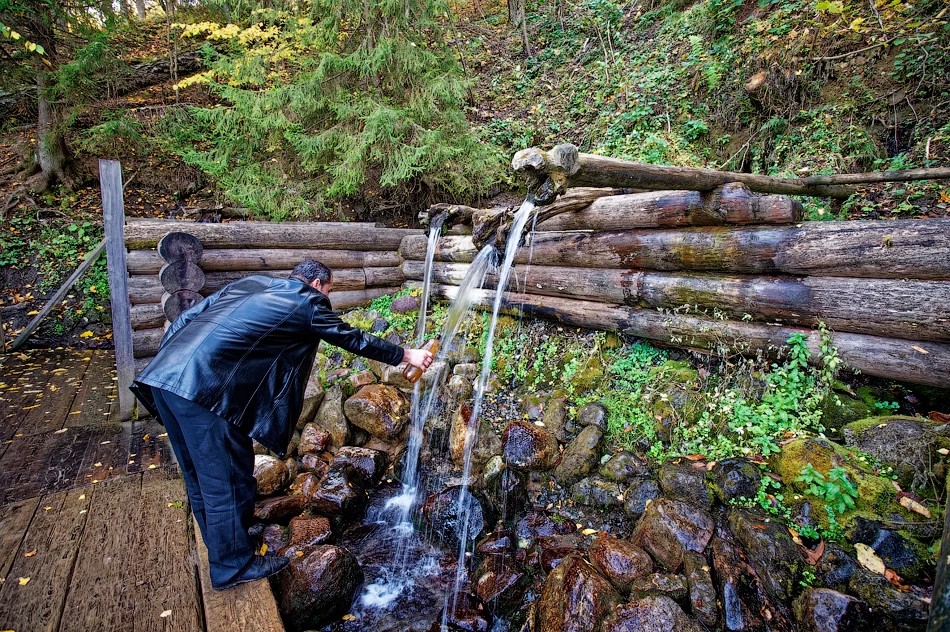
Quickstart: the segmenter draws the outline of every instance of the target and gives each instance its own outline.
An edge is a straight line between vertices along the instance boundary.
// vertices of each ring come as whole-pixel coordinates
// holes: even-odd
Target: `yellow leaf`
[[[927,518],[931,518],[931,513],[925,506],[913,499],[907,496],[903,496],[898,500],[899,504],[909,510],[917,513]]]
[[[858,543],[854,545],[857,553],[858,562],[866,569],[880,575],[885,575],[886,567],[883,561],[874,551],[870,546],[862,543]]]
[[[344,621],[354,621],[356,620],[356,616],[352,614],[347,614],[342,617],[343,622]]]
[[[301,557],[304,555],[303,551],[299,551],[299,550],[295,552],[296,557]]]
[[[592,535],[597,533],[597,530],[589,528],[586,528],[581,531],[582,535]]]
[[[170,610],[164,610],[160,615],[161,618],[165,618],[169,617],[172,613],[172,610],[168,609]]]
[[[33,549],[24,553],[24,557],[30,558],[31,557],[35,556],[37,553],[37,549]]]
[[[32,310],[25,315],[30,316],[35,316],[39,314],[39,311],[37,310]]]
[[[31,578],[29,577],[20,577],[19,576],[18,581],[19,586],[24,586],[28,584]]]
[[[262,544],[259,550],[259,555],[266,555],[268,548],[268,546],[265,542],[264,544]]]
[[[81,338],[89,338],[93,336],[94,335],[92,331],[88,330],[86,331],[85,331],[78,336]]]

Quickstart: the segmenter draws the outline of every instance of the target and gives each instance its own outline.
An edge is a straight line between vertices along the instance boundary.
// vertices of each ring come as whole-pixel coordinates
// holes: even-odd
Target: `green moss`
[[[863,418],[847,424],[845,429],[853,433],[855,437],[860,437],[869,429],[875,428],[883,424],[896,420],[907,420],[915,422],[919,422],[924,421],[918,417],[894,415],[887,415],[885,416],[875,416]]]
[[[839,435],[844,426],[856,420],[861,419],[873,413],[873,406],[860,399],[855,398],[839,393],[829,393],[822,401],[820,406],[822,423],[829,432]]]

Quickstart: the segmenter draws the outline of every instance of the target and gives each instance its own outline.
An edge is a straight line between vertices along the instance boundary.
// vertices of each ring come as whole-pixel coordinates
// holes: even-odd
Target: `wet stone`
[[[461,593],[453,607],[446,614],[446,627],[442,627],[441,618],[434,621],[428,632],[478,632],[490,632],[492,621],[492,617],[478,598],[472,595]]]
[[[307,423],[301,432],[300,442],[298,449],[298,455],[303,456],[309,454],[314,454],[322,452],[327,449],[331,441],[330,432],[314,423]]]
[[[376,382],[376,377],[371,370],[363,370],[349,376],[348,380],[351,388],[355,391],[365,386],[372,384]]]
[[[300,430],[308,423],[314,420],[325,396],[324,389],[318,374],[315,372],[311,376],[305,389],[302,408],[296,424],[296,429]]]
[[[689,591],[689,599],[692,615],[708,628],[714,628],[718,618],[717,595],[711,572],[711,567],[704,555],[687,551],[684,555],[683,564]]]
[[[358,471],[345,463],[340,466],[329,468],[326,474],[307,497],[311,506],[315,511],[328,516],[346,518],[355,517],[362,513],[368,501],[368,495],[360,483],[362,476]]]
[[[624,511],[632,520],[638,520],[643,514],[648,503],[657,499],[660,497],[660,489],[658,484],[653,478],[635,478],[624,493]]]
[[[346,444],[349,438],[349,425],[343,411],[342,390],[338,385],[330,388],[325,395],[315,417],[315,423],[330,434],[330,449],[334,451]]]
[[[607,409],[601,404],[592,402],[584,405],[577,411],[577,423],[582,427],[595,426],[605,432],[607,429]]]
[[[603,509],[607,509],[621,506],[623,501],[623,491],[619,484],[597,477],[589,477],[581,480],[571,487],[571,498],[575,503]]]
[[[288,477],[291,482],[299,475],[299,468],[298,463],[296,459],[291,457],[284,459],[284,462],[287,467],[288,471]]]
[[[527,422],[518,421],[508,424],[503,433],[503,456],[507,466],[516,469],[528,471],[541,471],[549,469],[556,464],[559,456],[558,443],[554,436],[542,428]]]
[[[545,400],[539,395],[532,394],[524,397],[522,401],[522,412],[526,418],[533,421],[542,419]]]
[[[600,457],[600,446],[604,431],[595,426],[587,426],[579,433],[575,439],[568,444],[561,456],[561,461],[554,470],[553,475],[556,480],[563,485],[569,485],[586,476],[597,467]]]
[[[257,520],[276,523],[285,523],[291,518],[301,513],[306,507],[306,499],[300,495],[292,495],[290,496],[281,496],[264,499],[255,503],[254,515]]]
[[[568,403],[567,399],[563,397],[552,397],[547,402],[543,411],[542,422],[544,426],[559,442],[564,443],[570,440],[570,434],[567,430],[566,426],[568,417],[567,407]]]
[[[863,632],[867,627],[873,625],[870,609],[865,603],[854,597],[829,589],[808,587],[794,603],[793,608],[796,620],[803,632]]]
[[[877,619],[879,629],[887,630],[894,629],[923,629],[928,619],[929,605],[919,590],[913,589],[903,591],[891,585],[884,577],[859,567],[849,582],[849,593],[867,604]]]
[[[537,511],[527,514],[516,523],[515,534],[520,548],[529,548],[535,544],[539,538],[543,537],[573,533],[575,529],[573,522],[559,517],[553,517],[543,512]]]
[[[327,462],[319,455],[315,454],[306,454],[301,459],[301,463],[302,469],[306,472],[311,472],[318,477],[324,476],[329,466]]]
[[[410,312],[419,310],[420,306],[420,300],[418,297],[409,295],[396,298],[391,302],[390,310],[394,313],[404,314]]]
[[[276,494],[286,487],[290,480],[289,472],[285,463],[278,458],[266,455],[256,455],[253,474],[257,482],[257,492],[259,496],[268,496]]]
[[[538,551],[537,561],[546,572],[550,572],[565,558],[584,549],[585,545],[584,539],[576,533],[540,537],[536,547]]]
[[[516,549],[516,544],[513,533],[507,530],[501,529],[493,532],[486,536],[476,547],[476,552],[480,555],[498,555],[511,553]]]
[[[653,572],[653,561],[647,553],[640,548],[626,541],[607,534],[601,534],[592,542],[588,551],[589,558],[593,566],[606,577],[610,580],[615,587],[624,594],[629,594],[631,582]]]
[[[287,455],[294,455],[299,453],[299,446],[301,438],[301,434],[299,431],[295,431],[292,435],[291,439],[288,445],[286,452]]]
[[[363,484],[369,486],[378,483],[386,469],[387,457],[384,452],[364,447],[344,446],[337,453],[331,465],[337,467],[347,465],[352,467],[361,476]]]
[[[847,590],[851,578],[859,567],[855,558],[835,543],[826,542],[824,552],[815,567],[815,572],[822,586],[841,591]]]
[[[756,465],[745,459],[735,458],[718,462],[711,471],[708,477],[711,489],[716,498],[723,504],[728,504],[732,499],[745,498],[751,499],[755,497],[758,491],[762,475],[760,470]]]
[[[630,594],[637,597],[652,595],[665,595],[676,601],[681,600],[686,597],[688,593],[687,582],[685,576],[669,573],[655,573],[635,579],[630,586]]]
[[[668,597],[660,595],[649,595],[619,606],[604,623],[602,628],[603,632],[701,632],[701,628],[684,612],[677,603]]]
[[[294,632],[317,628],[339,618],[348,611],[357,590],[363,581],[363,573],[355,557],[345,549],[330,545],[316,546],[302,557],[291,556],[290,568],[276,575],[272,583],[284,622],[289,632]]]
[[[510,524],[516,515],[520,515],[528,496],[528,478],[526,473],[505,468],[491,477],[486,477],[485,493],[499,518],[506,524]]]
[[[261,444],[256,441],[257,440],[252,440],[253,451],[255,455],[270,455],[270,451],[265,447]]]
[[[917,584],[933,581],[933,567],[926,546],[899,532],[884,528],[880,522],[858,517],[852,530],[848,534],[848,539],[852,544],[860,543],[870,546],[882,560],[887,568],[894,570],[907,582]]]
[[[527,574],[509,557],[498,555],[491,555],[483,561],[475,573],[475,593],[488,609],[496,614],[508,615],[517,609],[521,604],[528,582]]]
[[[588,632],[598,629],[601,623],[614,609],[620,601],[620,597],[609,582],[578,554],[567,557],[550,572],[545,580],[540,597],[535,607],[535,632]]]
[[[693,504],[701,508],[708,509],[711,505],[710,494],[705,485],[706,467],[694,467],[693,462],[683,459],[672,459],[665,462],[661,467],[658,473],[658,480],[660,488],[665,496]]]
[[[650,474],[649,469],[645,462],[628,452],[622,452],[613,456],[601,466],[598,473],[608,480],[619,483],[624,483],[635,478],[647,478]]]
[[[454,375],[449,378],[446,389],[449,396],[457,401],[466,399],[471,396],[473,389],[473,384],[471,379],[458,375]]]
[[[323,544],[329,541],[332,537],[332,532],[330,523],[327,518],[320,516],[297,516],[290,521],[289,526],[290,544],[294,546],[303,545],[314,545]]]
[[[714,523],[708,513],[692,505],[676,500],[663,498],[650,503],[647,507],[631,538],[634,543],[640,545],[669,571],[676,571],[681,565],[685,551],[702,553],[712,537]]]
[[[396,439],[405,428],[408,420],[409,403],[397,389],[383,384],[372,384],[363,387],[344,403],[344,411],[348,420],[354,425],[364,430],[371,435],[387,440]]]
[[[434,493],[427,498],[423,506],[423,517],[438,537],[448,546],[458,550],[463,534],[469,542],[476,542],[481,538],[492,523],[481,500],[469,490],[463,491],[462,486],[451,486],[440,492]],[[463,498],[461,513],[459,510],[460,498]],[[467,516],[467,524],[462,522]]]
[[[270,524],[265,527],[261,534],[261,544],[267,546],[267,551],[275,553],[285,547],[290,543],[286,528],[276,524]]]
[[[766,590],[772,597],[783,601],[791,598],[798,590],[798,582],[805,562],[798,546],[794,543],[788,530],[781,524],[747,510],[733,508],[729,510],[727,519],[731,531],[744,550],[749,562],[755,570]]]
[[[390,325],[389,321],[381,317],[376,317],[370,327],[370,331],[375,334],[379,334],[387,330]]]

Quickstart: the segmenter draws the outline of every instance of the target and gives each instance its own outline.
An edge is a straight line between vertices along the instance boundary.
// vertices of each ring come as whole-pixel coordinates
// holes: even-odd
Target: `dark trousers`
[[[212,585],[221,586],[237,578],[253,561],[255,549],[248,532],[253,516],[256,482],[253,475],[254,459],[252,440],[227,421],[190,401],[164,390],[153,388],[154,400],[183,475],[191,507],[207,547]]]

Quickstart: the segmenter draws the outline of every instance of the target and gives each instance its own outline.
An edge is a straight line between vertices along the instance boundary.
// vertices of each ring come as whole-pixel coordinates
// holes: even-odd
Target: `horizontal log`
[[[206,249],[199,264],[205,272],[280,270],[291,269],[305,259],[313,259],[323,263],[332,269],[343,268],[380,267],[395,267],[400,265],[402,259],[396,251],[330,250],[290,249]],[[164,262],[155,250],[133,250],[128,253],[127,266],[130,274],[149,274],[158,273]]]
[[[158,328],[141,329],[132,331],[133,358],[139,358],[153,356],[157,353],[160,344],[164,334],[163,326]]]
[[[705,194],[697,191],[661,191],[600,197],[585,207],[555,214],[550,206],[540,209],[537,229],[545,231],[588,230],[614,231],[640,228],[762,224],[791,224],[800,220],[802,208],[800,203],[787,196],[753,194],[743,185],[733,183]]]
[[[147,357],[134,358],[134,375],[138,375],[142,371],[144,370],[154,357],[155,356],[147,356]],[[140,408],[140,416],[143,412]]]
[[[330,295],[330,299],[331,305],[334,310],[343,310],[368,305],[372,300],[398,291],[400,287],[378,287],[360,290],[344,292],[340,292],[333,290]]]
[[[526,263],[529,257],[536,265],[622,269],[633,268],[666,271],[680,270],[730,272],[742,274],[791,274],[796,275],[899,279],[950,280],[950,219],[812,222],[790,227],[696,228],[673,230],[640,230],[617,232],[536,232],[530,236],[529,245],[521,247],[515,258],[516,263]],[[470,237],[441,237],[437,244],[436,261],[469,262],[477,251]],[[426,239],[422,236],[406,238],[400,250],[405,260],[421,260],[425,257]]]
[[[686,348],[701,348],[715,351],[725,344],[735,352],[749,354],[760,352],[770,353],[784,346],[791,335],[798,333],[806,335],[812,361],[819,359],[820,336],[813,330],[666,313],[655,310],[553,297],[506,293],[504,304],[507,310],[587,328],[615,331]],[[950,345],[944,343],[905,340],[836,331],[831,337],[839,355],[846,366],[877,377],[944,388],[950,381]],[[456,296],[458,286],[436,285],[432,287],[432,297],[450,300]],[[477,299],[480,306],[488,307],[493,299],[493,291],[481,290]]]
[[[515,267],[510,288],[530,294],[570,298],[643,307],[717,311],[738,320],[748,319],[811,327],[823,322],[833,330],[915,340],[950,341],[950,281],[917,281],[823,277],[742,277],[707,274],[670,273],[612,269],[557,267],[532,265]],[[433,283],[458,285],[469,268],[469,264],[437,263],[433,267]],[[407,280],[422,281],[423,262],[407,261],[403,265]],[[485,287],[495,287],[496,279],[489,274]]]
[[[399,286],[404,282],[405,278],[401,267],[384,267],[364,268],[363,271],[365,275],[365,285],[367,288],[374,287],[390,287]]]
[[[166,319],[161,303],[147,303],[131,305],[131,322],[133,330],[148,329],[159,327],[163,325]]]
[[[129,250],[154,248],[159,240],[167,233],[175,231],[187,232],[198,238],[205,249],[224,248],[293,248],[393,251],[398,248],[404,236],[422,233],[415,229],[387,228],[345,223],[291,222],[279,223],[257,222],[231,222],[219,224],[143,219],[127,222],[125,228],[125,243]]]

